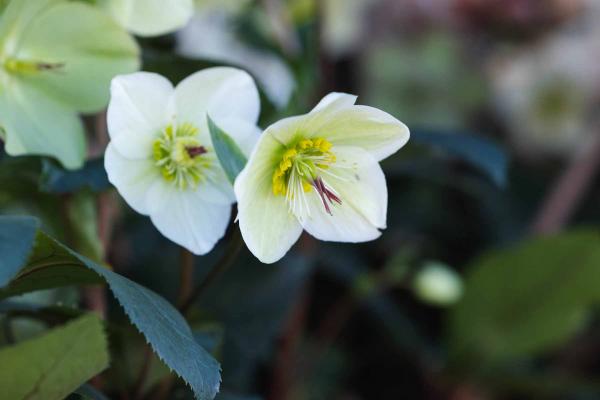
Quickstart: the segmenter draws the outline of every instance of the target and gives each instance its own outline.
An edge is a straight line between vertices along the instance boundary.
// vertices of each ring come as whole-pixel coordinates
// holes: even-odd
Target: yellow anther
[[[301,184],[301,191],[309,192],[313,189],[312,180],[317,172],[316,169],[327,169],[331,163],[335,162],[335,156],[331,152],[332,144],[324,138],[319,137],[311,139],[301,139],[295,143],[293,147],[288,148],[284,151],[281,159],[273,171],[272,182],[272,190],[275,195],[290,195],[290,198],[294,199],[294,193],[288,194],[288,182],[292,174],[299,174],[299,178],[294,185]],[[292,192],[297,189],[291,188]]]
[[[329,152],[332,146],[332,144],[328,141],[324,140],[319,144],[318,148],[319,146],[320,151],[325,152]]]
[[[292,148],[287,150],[286,150],[283,156],[284,161],[285,160],[288,160],[292,158],[297,155],[297,153],[296,149]]]
[[[307,148],[313,147],[313,143],[312,140],[308,139],[304,139],[299,142],[298,145],[302,150],[309,149]]]

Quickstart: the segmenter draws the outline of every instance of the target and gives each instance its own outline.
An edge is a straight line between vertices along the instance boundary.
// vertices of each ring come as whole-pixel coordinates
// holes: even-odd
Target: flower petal
[[[67,168],[72,169],[82,167],[85,155],[85,139],[83,126],[79,117],[61,104],[45,96],[25,83],[16,82],[5,87],[0,95],[0,126],[5,132],[5,149],[7,153],[14,156],[28,154],[48,155],[56,158]]]
[[[347,202],[340,205],[333,206],[333,215],[329,215],[325,210],[317,194],[308,197],[309,205],[311,209],[311,216],[307,218],[303,221],[303,228],[314,237],[320,240],[327,241],[356,243],[369,241],[377,239],[382,233],[362,215]]]
[[[194,11],[193,0],[103,0],[99,3],[110,12],[121,25],[134,34],[141,36],[153,36],[165,34],[176,30],[184,26],[192,16]]]
[[[228,118],[235,118],[254,123],[258,120],[260,109],[259,94],[253,79],[249,74],[239,69],[227,67],[216,67],[202,70],[191,75],[177,85],[173,99],[175,109],[177,113],[176,118],[181,123],[192,123],[202,130],[207,131],[206,117],[207,113],[216,121]]]
[[[49,97],[66,105],[74,110],[86,113],[97,112],[105,108],[108,100],[108,87],[111,80],[115,75],[138,71],[140,64],[140,50],[134,39],[117,23],[108,15],[92,5],[69,1],[52,1],[46,5],[44,9],[39,9],[33,18],[28,15],[21,14],[19,18],[30,19],[27,24],[18,23],[23,30],[19,36],[6,38],[1,35],[4,43],[9,42],[16,44],[12,54],[3,52],[3,56],[30,63],[42,63],[43,67],[41,72],[15,74],[13,78],[28,82]],[[23,2],[15,1],[10,3],[41,3],[37,0]]]
[[[235,182],[234,188],[238,203],[238,214],[240,229],[245,242],[250,251],[263,263],[272,263],[280,260],[298,239],[302,231],[302,227],[294,216],[289,212],[288,207],[283,197],[273,195],[272,188],[272,174],[280,152],[284,147],[271,135],[263,134],[251,156],[248,163]]]
[[[312,114],[326,110],[328,112],[333,112],[340,109],[340,108],[349,107],[355,104],[358,96],[337,92],[332,92],[324,97],[313,109],[310,114]]]
[[[333,189],[341,201],[341,205],[335,203],[330,206],[332,215],[328,214],[318,194],[314,189],[308,195],[310,214],[303,222],[304,228],[312,235],[321,240],[343,242],[362,242],[375,239],[381,235],[378,229],[383,229],[386,225],[387,203],[388,199],[387,188],[384,175],[377,161],[365,150],[355,147],[334,147],[333,151],[337,158],[336,163],[323,173],[321,177],[328,187]]]
[[[123,156],[130,158],[145,158],[152,154],[152,143],[154,139],[168,124],[168,113],[167,106],[173,90],[172,84],[165,78],[157,74],[145,72],[139,72],[133,74],[118,76],[113,79],[111,85],[111,98],[107,113],[107,121],[109,133],[116,148]]]
[[[230,219],[231,211],[231,205],[223,205],[206,202],[198,191],[185,191],[175,190],[171,187],[159,196],[161,200],[159,208],[157,203],[153,205],[150,216],[153,223],[162,234],[170,240],[184,247],[196,255],[202,255],[211,251],[214,246],[224,235]],[[155,186],[152,190],[167,188],[167,186]]]
[[[358,146],[368,151],[379,161],[389,156],[406,144],[410,136],[409,129],[401,122],[389,114],[372,107],[359,105],[352,105],[353,96],[336,93],[326,96],[321,102],[307,117],[307,121],[304,127],[306,134],[315,137],[323,136],[333,144],[341,146]]]
[[[208,202],[218,204],[225,204],[230,205],[235,203],[236,201],[235,195],[231,184],[224,171],[221,167],[218,160],[215,155],[215,166],[210,169],[210,178],[207,182],[200,183],[197,189],[201,192],[201,197]]]
[[[109,181],[114,185],[125,200],[134,210],[141,214],[148,215],[148,209],[146,205],[146,199],[150,188],[157,179],[162,179],[157,168],[150,159],[129,159],[122,156],[116,149],[113,143],[109,143],[105,153],[104,162],[105,168],[107,172]]]

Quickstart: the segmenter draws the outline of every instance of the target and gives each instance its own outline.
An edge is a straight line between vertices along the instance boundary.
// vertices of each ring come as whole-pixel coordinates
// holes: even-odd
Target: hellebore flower
[[[124,27],[133,34],[144,37],[161,35],[172,32],[186,25],[194,13],[194,4],[193,0],[99,0],[98,5],[106,10]]]
[[[270,263],[280,260],[299,237],[303,229],[319,240],[346,242],[362,242],[372,240],[380,236],[380,229],[386,228],[387,200],[386,180],[378,162],[394,153],[409,140],[409,130],[405,125],[385,112],[370,107],[354,105],[357,97],[346,94],[332,93],[324,98],[309,114],[284,119],[271,126],[263,133],[246,166],[237,178],[234,186],[238,204],[240,229],[247,246],[261,262]]]
[[[175,89],[165,77],[152,73],[141,72],[114,78],[111,87],[111,97],[107,114],[108,127],[111,140],[105,155],[105,166],[109,179],[132,208],[139,213],[149,216],[156,227],[163,235],[194,253],[200,255],[209,252],[224,234],[230,218],[231,206],[235,201],[233,189],[221,166],[213,148],[207,122],[207,115],[235,141],[243,153],[249,154],[260,134],[256,125],[260,108],[258,91],[253,80],[246,72],[232,68],[221,67],[202,70],[186,78]]]
[[[4,138],[6,152],[11,155],[42,154],[57,157],[66,168],[77,168],[83,164],[85,153],[84,129],[77,112],[96,112],[105,107],[108,100],[108,86],[114,75],[136,71],[139,67],[139,49],[132,37],[108,16],[94,7],[78,2],[62,0],[37,0],[33,1],[11,0],[0,15],[0,137]]]

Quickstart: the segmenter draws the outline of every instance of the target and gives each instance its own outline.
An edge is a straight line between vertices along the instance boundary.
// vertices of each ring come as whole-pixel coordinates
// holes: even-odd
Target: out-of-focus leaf
[[[5,367],[0,374],[0,386],[3,398],[10,399],[24,399],[57,400],[64,398],[83,383],[100,372],[108,366],[109,359],[106,340],[101,320],[96,315],[88,315],[80,318],[61,327],[55,328],[45,335],[0,350],[0,363]]]
[[[214,353],[219,347],[223,340],[223,333],[221,329],[213,329],[211,330],[207,329],[205,330],[198,330],[193,332],[193,336],[197,343],[203,347],[206,351],[210,353]]]
[[[86,162],[82,169],[74,171],[66,170],[47,159],[43,160],[42,173],[40,181],[40,189],[47,192],[64,194],[71,193],[84,189],[89,189],[95,192],[99,192],[108,189],[110,186],[106,172],[104,168],[103,158],[98,158]]]
[[[453,358],[469,361],[486,360],[496,361],[539,354],[560,344],[579,329],[587,316],[591,305],[600,299],[600,236],[597,232],[581,230],[563,234],[555,237],[530,240],[514,248],[489,253],[472,265],[466,278],[464,296],[451,312],[450,319],[450,347]]]
[[[426,145],[439,149],[472,165],[490,178],[493,182],[499,186],[505,186],[507,178],[508,159],[506,153],[499,147],[489,140],[475,135],[456,132],[443,132],[411,129],[411,142]]]
[[[212,142],[221,165],[232,185],[237,176],[245,166],[247,159],[237,145],[230,136],[217,126],[211,118],[207,115],[207,120]]]
[[[79,191],[68,199],[68,205],[67,216],[70,222],[70,242],[75,250],[80,254],[85,256],[97,262],[101,262],[104,258],[104,250],[99,237],[97,220],[97,207],[95,195],[87,191]]]
[[[74,391],[74,393],[80,396],[86,400],[110,400],[105,395],[92,386],[88,384],[84,384]]]
[[[239,258],[245,261],[236,264],[208,290],[200,303],[203,310],[217,317],[218,322],[222,323],[225,333],[222,350],[223,376],[223,384],[225,388],[242,392],[252,389],[252,385],[259,363],[268,358],[276,337],[290,309],[295,302],[312,268],[312,260],[302,256],[290,254],[280,263],[269,265],[262,264],[246,254]]]
[[[217,397],[216,396],[216,400],[261,400],[261,397],[257,396],[240,395],[227,392],[222,392],[224,393],[219,393]]]
[[[0,298],[40,289],[68,285],[105,281],[131,321],[145,337],[155,352],[164,363],[171,368],[190,385],[199,399],[213,399],[217,392],[220,384],[220,368],[218,363],[195,341],[191,330],[186,321],[174,307],[161,297],[149,290],[72,251],[38,230],[34,248],[28,262],[21,271],[13,271],[14,278],[9,285],[0,290]],[[24,217],[20,218],[0,217],[0,224],[7,232],[11,232],[10,225],[38,225],[35,219]],[[34,241],[32,237],[27,246],[33,247]],[[7,272],[4,278],[10,280],[10,276]]]
[[[15,275],[19,272],[26,261],[31,251],[31,247],[39,227],[39,222],[35,219],[15,217],[1,217],[0,222],[0,287],[6,286]]]

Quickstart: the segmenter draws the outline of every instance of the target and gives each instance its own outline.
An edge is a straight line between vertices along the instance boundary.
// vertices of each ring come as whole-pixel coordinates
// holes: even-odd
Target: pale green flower
[[[0,124],[6,152],[12,155],[33,154],[49,155],[58,158],[67,168],[75,168],[82,165],[85,153],[85,141],[83,127],[77,112],[97,112],[105,106],[108,100],[108,90],[110,79],[117,74],[134,71],[139,68],[138,47],[134,40],[108,16],[91,6],[82,3],[62,0],[12,0],[0,16]]]
[[[153,36],[165,34],[176,30],[186,25],[186,24],[192,16],[194,11],[194,5],[193,0],[99,0],[98,4],[105,9],[123,26],[128,30],[133,33],[140,36]]]
[[[107,116],[108,127],[111,139],[105,154],[105,166],[109,179],[132,208],[141,214],[149,215],[153,223],[163,235],[196,254],[206,254],[223,235],[230,219],[231,206],[235,201],[233,189],[221,166],[213,148],[207,121],[207,115],[236,142],[241,151],[249,155],[261,132],[256,125],[260,109],[259,94],[252,78],[245,72],[232,68],[221,67],[202,70],[183,80],[175,89],[166,78],[156,74],[141,72],[117,77],[112,81],[111,96]]]
[[[371,107],[355,105],[356,97],[347,94],[333,93],[324,98],[309,114],[284,119],[269,127],[261,137],[246,166],[237,178],[234,186],[238,204],[240,230],[248,247],[261,262],[270,263],[279,260],[297,240],[304,229],[318,240],[345,242],[361,242],[376,239],[386,226],[387,202],[387,186],[379,162],[401,148],[409,140],[409,130],[404,124],[385,112]]]

